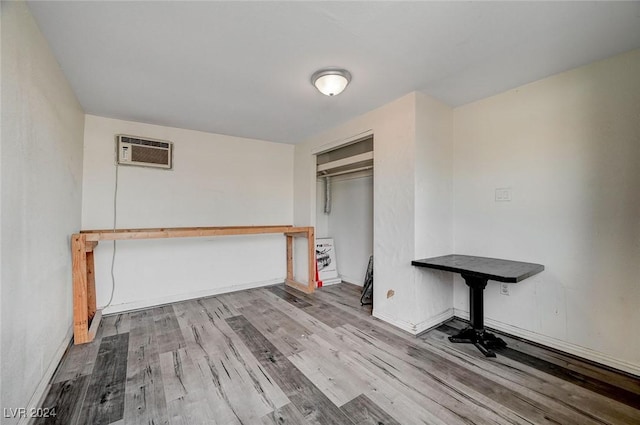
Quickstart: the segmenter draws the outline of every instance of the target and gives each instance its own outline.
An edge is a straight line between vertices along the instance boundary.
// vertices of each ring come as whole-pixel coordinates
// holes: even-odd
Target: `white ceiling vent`
[[[130,165],[168,169],[172,169],[173,146],[172,142],[154,139],[142,138],[126,135],[117,135],[117,163],[120,165]]]

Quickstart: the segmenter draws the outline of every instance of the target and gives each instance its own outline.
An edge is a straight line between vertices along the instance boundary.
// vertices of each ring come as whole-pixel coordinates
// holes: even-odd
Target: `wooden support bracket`
[[[73,293],[74,300],[73,304],[74,308],[73,315],[74,319],[73,323],[74,331],[74,344],[80,344],[90,342],[95,336],[101,318],[101,314],[96,314],[95,280],[94,275],[94,261],[93,248],[97,243],[91,245],[92,249],[88,252],[87,247],[86,236],[83,234],[73,234],[71,239],[72,261]]]

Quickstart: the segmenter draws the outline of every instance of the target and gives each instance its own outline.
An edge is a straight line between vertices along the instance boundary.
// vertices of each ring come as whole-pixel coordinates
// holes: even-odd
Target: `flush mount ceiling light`
[[[317,71],[312,75],[311,80],[312,84],[323,94],[328,96],[332,96],[340,94],[344,90],[351,80],[351,75],[347,70],[334,68],[326,68]]]

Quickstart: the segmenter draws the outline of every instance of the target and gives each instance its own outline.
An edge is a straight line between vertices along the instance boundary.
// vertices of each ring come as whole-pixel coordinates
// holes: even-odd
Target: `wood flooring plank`
[[[214,424],[218,423],[198,369],[194,364],[185,348],[180,349],[160,354],[160,362],[165,391],[169,421],[171,425],[187,425]]]
[[[341,409],[356,425],[402,425],[388,414],[365,395],[360,395],[341,407]]]
[[[349,424],[353,423],[341,411],[272,344],[244,316],[237,316],[226,320],[233,330],[238,334],[257,359],[269,373],[291,401],[294,406],[298,409],[309,423],[326,425],[331,424]]]
[[[349,350],[344,350],[335,344],[335,340],[314,334],[300,340],[306,349],[287,358],[303,373],[337,406],[341,406],[362,394],[376,388],[376,383],[369,380],[367,375],[361,374],[359,370],[353,368],[352,364],[345,358],[345,354],[349,354]]]
[[[315,293],[316,301],[313,305],[315,309],[311,307],[304,310],[316,317],[320,320],[324,320],[331,327],[331,320],[339,320],[338,326],[349,324],[370,332],[376,333],[378,337],[386,341],[398,341],[403,340],[409,342],[414,340],[415,336],[408,333],[378,319],[371,316],[364,308],[360,308],[359,299],[343,297],[337,302],[335,298],[328,293],[320,290]],[[371,306],[363,306],[368,308]]]
[[[344,282],[342,284],[334,285],[327,286],[322,288],[328,292],[339,295],[343,300],[353,300],[355,297],[358,301],[362,294],[363,287]],[[362,306],[358,303],[353,305],[358,308]],[[371,306],[368,307],[371,308]]]
[[[264,287],[152,308],[108,317],[102,322],[94,342],[68,348],[54,376],[43,405],[55,403],[60,413],[58,418],[33,423],[134,425],[205,424],[243,425],[248,424],[346,424],[397,423],[405,425],[506,425],[511,424],[640,425],[640,409],[635,398],[640,392],[640,379],[555,351],[505,336],[509,348],[492,360],[484,357],[470,344],[451,344],[446,337],[468,324],[456,319],[418,338],[370,316],[370,308],[359,305],[360,288],[342,283],[319,289],[310,295],[282,286]]]
[[[485,395],[484,393],[473,388],[473,383],[464,380],[456,379],[454,365],[443,362],[416,362],[401,349],[396,349],[372,338],[362,336],[361,331],[352,328],[343,330],[343,335],[346,342],[353,347],[353,357],[362,367],[376,374],[379,379],[416,403],[425,405],[430,412],[445,424],[463,424],[467,423],[482,424],[530,424],[536,422]],[[543,420],[538,423],[548,423]]]
[[[262,419],[262,425],[305,425],[309,424],[296,407],[289,403],[281,407],[266,415]]]
[[[71,380],[83,376],[91,375],[93,369],[100,345],[101,338],[97,337],[94,341],[84,344],[74,345],[70,345],[62,359],[52,379],[51,383],[57,383]]]
[[[205,324],[204,330],[215,335],[215,339],[221,343],[215,345],[218,347],[214,351],[224,358],[229,360],[244,378],[244,382],[250,382],[253,390],[263,399],[265,404],[275,409],[283,406],[289,403],[289,400],[283,392],[249,350],[241,339],[230,327],[225,320],[217,318],[208,311],[202,311],[198,317],[194,317],[192,310],[188,319],[193,321],[193,323],[200,323]],[[200,341],[207,338],[199,337]],[[192,332],[194,339],[196,334]]]
[[[597,365],[597,363],[568,354],[563,353],[557,350],[545,348],[544,346],[526,341],[526,340],[510,336],[498,331],[491,331],[494,332],[507,342],[509,348],[525,353],[536,358],[542,359],[572,371],[589,376],[603,382],[622,388],[635,394],[640,394],[640,378],[627,373],[615,370],[606,366]],[[467,327],[468,323],[456,318],[442,325],[443,328],[438,330],[450,334],[459,330]]]
[[[230,303],[218,296],[215,297],[209,297],[197,300],[194,300],[197,304],[206,309],[211,315],[216,317],[220,319],[224,319],[242,314]]]
[[[223,332],[218,326],[228,326],[225,321],[208,315],[198,303],[192,303],[191,305],[183,304],[175,309],[191,358],[201,371],[207,390],[216,397],[216,405],[227,406],[227,415],[232,414],[242,423],[256,423],[263,416],[290,402],[281,390],[271,383],[261,371],[256,370],[251,362],[245,360],[238,350],[241,347]],[[250,352],[245,353],[251,356]]]
[[[282,299],[295,306],[299,308],[303,308],[311,306],[311,304],[305,301],[299,297],[289,292],[285,291],[282,287],[278,286],[271,286],[267,288],[264,288]]]
[[[344,324],[348,323],[348,317],[343,317],[339,315],[332,314],[330,313],[336,311],[334,306],[326,303],[311,295],[303,293],[289,287],[287,287],[283,290],[288,293],[292,294],[310,304],[312,305],[305,307],[305,313],[306,313],[321,321],[327,325],[333,328],[344,325]],[[264,291],[267,293],[276,296],[278,296],[271,291]],[[320,291],[319,289],[316,293]]]
[[[310,334],[309,330],[295,321],[289,320],[291,319],[275,308],[263,299],[255,299],[251,305],[239,309],[247,320],[253,324],[260,332],[267,336],[270,342],[281,352],[286,356],[296,353],[303,350],[297,338]]]
[[[129,320],[130,313],[123,313],[119,314],[116,314],[105,316],[104,315],[100,324],[103,329],[102,337],[111,336],[124,333],[128,333],[130,328],[130,318]]]
[[[331,310],[333,307],[323,303],[319,303],[321,304],[316,304],[307,308],[307,313],[320,320],[328,326],[335,328],[343,325],[349,323],[348,317],[344,317],[340,315],[327,314],[327,310]]]
[[[546,373],[604,396],[611,399],[628,405],[636,409],[640,409],[640,395],[615,386],[608,383],[574,371],[572,371],[547,361],[534,357],[522,352],[507,347],[496,350],[498,354],[509,358],[515,361],[534,368]]]
[[[292,364],[302,373],[333,403],[337,406],[341,406],[353,398],[360,394],[366,389],[366,385],[360,385],[365,388],[358,388],[360,383],[358,379],[349,381],[354,376],[350,373],[344,373],[345,369],[341,367],[333,367],[335,363],[330,363],[319,354],[309,350],[305,350],[288,357]]]
[[[465,422],[457,420],[457,416],[445,413],[440,415],[444,417],[446,421],[432,414],[428,409],[435,411],[443,409],[438,403],[419,397],[415,401],[402,394],[384,378],[375,373],[369,368],[354,360],[356,355],[353,351],[360,348],[351,344],[340,334],[339,330],[329,326],[308,314],[308,309],[298,309],[267,292],[269,296],[266,300],[286,314],[293,320],[304,325],[314,333],[307,339],[300,339],[305,348],[305,352],[311,351],[321,355],[325,359],[326,367],[333,368],[335,361],[339,366],[340,373],[344,373],[344,369],[351,371],[346,376],[356,376],[358,384],[363,391],[368,391],[368,395],[373,398],[402,423],[406,425],[430,423],[429,424],[451,425]],[[327,373],[323,375],[316,375],[314,383],[322,390],[336,391],[331,386],[342,385],[330,380],[332,373]],[[323,378],[324,382],[319,382],[319,378]]]
[[[329,357],[334,358],[353,374],[357,375],[359,380],[365,383],[364,387],[369,389],[366,394],[380,406],[384,406],[384,409],[404,425],[421,425],[425,424],[446,425],[467,424],[449,412],[443,413],[440,405],[432,400],[421,397],[415,397],[416,401],[408,396],[396,386],[391,383],[387,376],[376,372],[369,367],[358,362],[355,358],[360,347],[353,346],[343,339],[335,338],[332,333],[337,330],[329,328],[331,334],[323,334],[321,338],[315,334],[311,336],[323,348],[315,348],[319,351],[330,351]],[[446,418],[441,420],[440,416]]]
[[[384,392],[386,388],[391,386],[395,390],[378,397],[391,405],[398,404],[396,392],[401,391],[412,399],[403,399],[402,402],[407,406],[412,406],[412,411],[417,411],[416,406],[420,405],[427,406],[432,412],[436,412],[437,417],[425,411],[415,415],[430,423],[452,424],[463,423],[470,417],[474,419],[476,423],[497,423],[490,418],[496,414],[486,412],[479,414],[465,406],[466,400],[461,400],[443,392],[438,387],[434,388],[425,387],[423,382],[418,382],[413,384],[421,390],[410,392],[404,379],[391,378],[378,368],[373,377],[371,373],[375,368],[356,351],[361,351],[361,347],[349,341],[337,330],[322,324],[309,327],[316,333],[307,339],[300,339],[307,349],[301,355],[307,355],[307,353],[321,354],[329,370],[333,367],[332,360],[337,358],[351,373],[345,371],[338,366],[339,373],[351,376],[355,373],[358,378],[366,377],[365,384],[361,386],[361,391]],[[324,391],[329,397],[336,396],[333,392],[346,390],[338,387],[339,381],[332,381],[332,372],[314,373],[303,364],[296,363],[320,389]],[[309,309],[291,309],[278,300],[270,299],[271,303],[280,305],[296,321],[302,323],[308,323],[314,320],[306,317]],[[360,364],[355,364],[351,357],[360,358]],[[318,343],[316,347],[308,346],[312,341]],[[406,415],[402,417],[406,424],[407,419]],[[439,385],[434,380],[431,385]],[[501,423],[514,423],[505,420]],[[485,415],[490,419],[482,419]],[[295,362],[295,355],[291,359]],[[353,379],[355,383],[359,379]],[[314,366],[319,367],[322,371],[322,366]]]
[[[561,412],[570,417],[574,423],[595,424],[617,424],[634,423],[640,420],[639,411],[554,377],[502,356],[488,361],[484,357],[479,357],[476,349],[470,344],[453,344],[448,341],[447,335],[435,330],[428,333],[429,337],[426,342],[434,352],[439,352],[453,362],[466,369],[473,370],[478,373],[498,382],[517,393],[522,393],[555,411]]]
[[[355,297],[359,298],[362,292],[363,286],[362,284],[350,283],[351,282],[342,281],[342,283],[337,285],[330,285],[326,287],[337,290],[346,292]],[[365,281],[365,276],[363,272],[362,280]]]
[[[326,320],[322,320],[316,317],[317,315],[312,311],[316,306],[308,307],[302,310],[287,302],[269,291],[265,291],[263,300],[268,303],[274,308],[283,314],[289,317],[289,319],[301,325],[311,333],[315,333],[319,332],[324,333],[330,332],[330,330],[343,324],[343,321],[340,321],[340,325],[332,323],[327,325]]]
[[[127,378],[125,390],[125,399],[124,422],[128,425],[167,425],[169,422],[159,357],[158,349],[154,327],[154,317],[151,310],[145,310],[131,313],[130,320],[129,346],[127,368]]]
[[[331,333],[320,336],[313,334],[310,339],[314,339],[318,346],[314,348],[319,352],[323,352],[327,361],[331,358],[350,371],[350,376],[354,374],[358,377],[363,390],[368,390],[367,395],[386,410],[403,425],[421,425],[425,424],[440,425],[450,425],[463,424],[464,422],[456,420],[455,416],[438,413],[439,417],[432,413],[442,409],[440,405],[422,397],[417,397],[417,402],[408,397],[395,386],[390,384],[388,377],[382,376],[356,360],[358,347],[354,347],[339,338],[335,338],[333,334],[336,330],[330,328]],[[439,416],[445,416],[446,420],[441,420]]]
[[[583,367],[581,372],[551,361],[551,356],[539,357],[538,350],[534,351],[536,355],[530,354],[533,347],[529,344],[522,344],[510,338],[506,337],[510,344],[505,348],[497,349],[496,352],[511,359],[529,366],[602,395],[640,410],[640,380],[634,380],[620,374],[600,372],[599,377],[594,376]],[[450,335],[457,333],[457,329],[445,324],[436,329]],[[565,364],[569,364],[570,360],[565,356]],[[529,350],[522,350],[528,345]]]
[[[431,405],[424,403],[418,403],[405,395],[396,391],[392,388],[386,388],[382,390],[374,391],[364,394],[376,404],[382,408],[403,425],[422,425],[426,424],[433,425],[454,425],[459,424],[470,425],[470,422],[457,419],[446,421],[441,419],[442,412],[440,412]]]
[[[363,314],[370,315],[372,310],[372,305],[361,305],[360,300],[360,295],[351,290],[342,290],[343,285],[339,284],[337,285],[333,285],[326,287],[326,290],[322,290],[320,296],[322,300],[329,302],[337,306],[344,308],[350,312],[358,315]],[[353,296],[357,296],[356,300]]]
[[[189,327],[193,324],[205,324],[209,326],[204,328],[207,332],[211,332],[215,334],[215,339],[221,342],[214,349],[218,355],[234,360],[240,367],[246,371],[255,390],[264,397],[268,405],[274,407],[282,407],[290,402],[275,383],[239,337],[229,326],[225,320],[219,318],[206,309],[203,309],[196,313],[197,309],[191,309],[186,316],[189,321]],[[199,344],[202,344],[203,337],[199,335]],[[194,338],[196,334],[192,331]]]
[[[55,383],[73,379],[83,375],[91,375],[99,349],[104,328],[103,328],[102,320],[96,334],[94,340],[88,343],[76,345],[72,341],[60,362],[50,383]]]
[[[499,354],[524,365],[531,367],[543,372],[611,399],[632,407],[635,409],[640,409],[640,395],[630,391],[592,377],[563,367],[554,363],[536,357],[521,351],[508,347],[494,350]],[[458,332],[456,329],[442,324],[437,330],[442,331],[448,335],[452,335]]]
[[[172,304],[151,309],[154,316],[154,328],[157,339],[158,353],[162,353],[176,351],[185,346],[184,338],[176,318]]]
[[[553,363],[570,371],[594,378],[602,382],[606,382],[617,387],[622,388],[635,394],[640,394],[640,379],[630,374],[614,370],[610,368],[598,365],[594,362],[579,359],[573,356],[560,353],[556,350],[552,350],[501,334],[500,337],[505,340],[510,348]]]
[[[316,345],[308,347],[315,352],[323,354],[328,363],[333,367],[333,362],[340,364],[340,372],[344,374],[344,369],[349,370],[348,377],[357,376],[357,385],[381,406],[400,422],[404,425],[420,425],[424,424],[443,425],[451,425],[462,424],[455,415],[450,415],[439,413],[437,417],[433,412],[437,412],[442,409],[440,405],[422,397],[418,397],[416,402],[400,391],[397,386],[392,385],[387,376],[380,374],[356,360],[360,347],[354,346],[335,335],[336,329],[328,328],[330,332],[311,335],[308,342]],[[440,415],[447,420],[440,419]]]
[[[241,291],[224,294],[217,296],[221,301],[229,304],[238,310],[244,307],[249,306],[257,299],[261,298],[262,296],[260,292],[261,288]]]
[[[186,349],[197,373],[202,387],[202,393],[206,397],[212,417],[219,423],[237,425],[242,423],[240,418],[230,403],[228,395],[220,380],[220,370],[225,368],[215,364],[221,356],[216,344],[217,340],[206,334],[202,325],[209,317],[209,313],[199,305],[189,302],[174,305],[176,316],[184,337]],[[204,314],[202,320],[194,320],[193,315],[186,315],[194,309]],[[211,354],[205,351],[211,343],[213,347]],[[210,316],[212,321],[214,316]]]
[[[125,333],[102,338],[94,369],[85,398],[79,423],[93,425],[107,425],[123,418],[129,335]]]
[[[461,397],[468,398],[468,402],[479,403],[501,415],[505,414],[505,408],[519,417],[533,423],[553,423],[574,424],[599,423],[593,418],[577,414],[575,410],[556,402],[553,398],[541,393],[532,391],[525,386],[515,385],[491,374],[465,367],[459,367],[460,364],[453,362],[453,358],[445,358],[444,353],[438,353],[428,349],[409,345],[406,354],[395,352],[394,357],[402,358],[424,374],[433,375],[435,379],[441,380],[445,386],[441,391],[458,391]],[[353,334],[383,346],[381,342],[367,336],[363,332],[353,329]],[[385,361],[399,367],[392,358],[382,356]],[[394,347],[389,346],[384,348],[384,353],[394,353]],[[411,372],[404,370],[401,376],[412,376]],[[368,361],[375,365],[377,360],[368,358]],[[384,368],[384,363],[376,366]],[[407,354],[411,359],[406,359]]]
[[[359,316],[356,317],[354,308],[349,308],[348,305],[353,303],[353,299],[349,300],[347,297],[339,303],[335,302],[332,296],[318,291],[318,297],[340,309],[348,314],[350,324],[357,328],[374,336],[378,339],[393,346],[399,346],[406,345],[409,347],[415,347],[416,342],[409,339],[402,333],[388,328],[385,324],[379,325],[376,323],[372,323],[372,319]],[[561,409],[565,414],[569,413],[570,405],[565,409]],[[356,320],[351,320],[353,316]],[[456,344],[460,346],[465,344]]]
[[[33,425],[42,425],[46,424],[53,425],[68,425],[76,423],[80,415],[81,408],[88,386],[90,376],[82,375],[72,379],[52,384],[49,389],[44,401],[41,407],[56,416],[41,417],[33,419]]]

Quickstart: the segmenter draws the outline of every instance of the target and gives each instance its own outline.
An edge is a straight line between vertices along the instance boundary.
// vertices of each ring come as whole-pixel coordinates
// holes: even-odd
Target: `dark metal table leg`
[[[487,284],[488,279],[465,275],[461,275],[469,287],[470,299],[470,319],[471,325],[457,334],[448,338],[453,343],[472,343],[487,357],[495,357],[495,353],[490,349],[495,348],[501,348],[506,347],[506,343],[501,339],[490,333],[485,331],[484,326],[483,297],[483,292]]]

